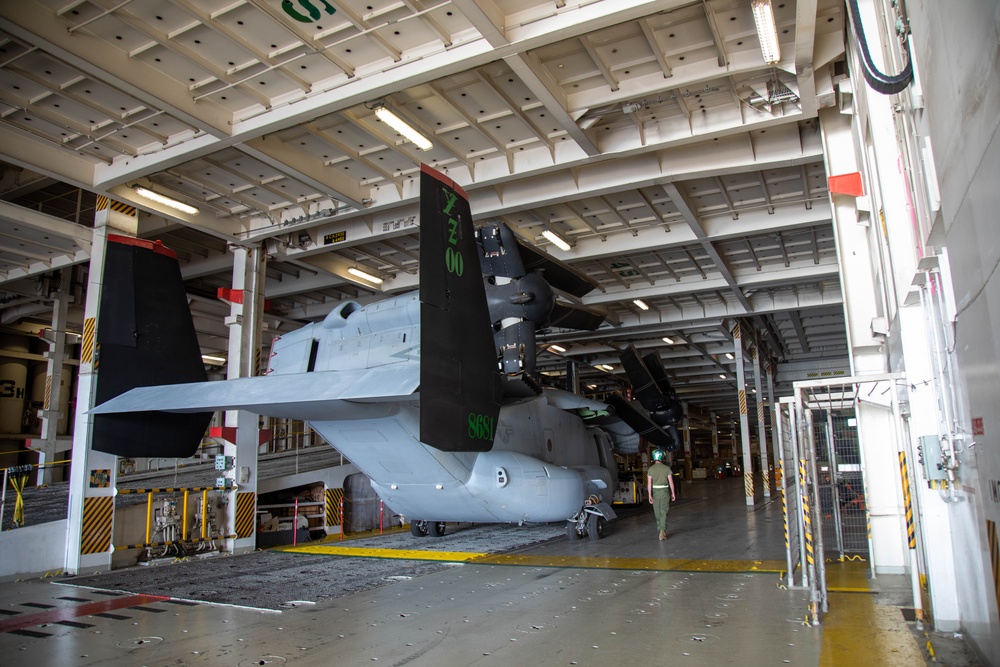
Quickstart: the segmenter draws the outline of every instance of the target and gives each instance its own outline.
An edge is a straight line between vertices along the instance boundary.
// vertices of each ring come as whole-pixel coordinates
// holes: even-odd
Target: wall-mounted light
[[[204,363],[212,365],[222,365],[226,363],[226,358],[218,357],[210,355],[200,355]]]
[[[352,275],[377,285],[384,283],[383,279],[354,267],[350,267],[346,271]]]
[[[553,231],[547,229],[542,232],[543,237],[544,237],[563,251],[569,251],[571,248],[570,244]]]
[[[550,345],[548,349],[553,352],[558,353],[565,353],[567,349],[559,345],[553,344],[554,345]]]
[[[640,299],[633,299],[633,303],[643,311],[649,311],[649,306],[645,302]]]
[[[374,107],[375,114],[378,118],[404,137],[413,143],[422,150],[429,151],[434,147],[431,141],[384,105],[384,102],[378,102]]]
[[[662,340],[669,345],[670,345],[674,344],[674,340],[672,338],[668,337],[663,337]]]
[[[751,0],[751,7],[754,18],[762,55],[764,61],[769,64],[777,63],[780,59],[780,50],[771,0]]]
[[[166,206],[190,215],[195,215],[199,213],[199,209],[167,196],[158,193],[141,186],[136,185],[132,188],[138,195]]]

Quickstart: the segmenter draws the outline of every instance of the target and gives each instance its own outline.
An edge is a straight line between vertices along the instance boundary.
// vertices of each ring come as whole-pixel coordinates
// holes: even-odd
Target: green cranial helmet
[[[655,461],[663,461],[666,455],[663,451],[658,449],[654,449],[652,453],[652,459],[655,463]]]

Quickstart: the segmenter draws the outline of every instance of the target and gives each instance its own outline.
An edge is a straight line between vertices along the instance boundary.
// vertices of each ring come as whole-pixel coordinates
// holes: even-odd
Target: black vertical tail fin
[[[462,188],[445,176],[425,165],[421,165],[420,220],[420,274],[421,327],[420,400],[420,441],[444,451],[486,451],[492,448],[500,406],[502,389],[480,262],[480,251],[476,239],[468,197]]]
[[[203,381],[207,379],[176,256],[161,244],[128,237],[110,235],[107,243],[97,335],[96,369],[97,373],[95,404],[99,405],[136,387]],[[213,413],[176,414],[151,412],[94,415],[93,449],[122,457],[190,457],[197,450]]]

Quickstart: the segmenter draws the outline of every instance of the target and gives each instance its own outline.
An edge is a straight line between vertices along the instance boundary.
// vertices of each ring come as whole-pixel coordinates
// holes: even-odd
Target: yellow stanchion
[[[149,492],[147,495],[147,512],[146,521],[145,542],[148,544],[151,540],[151,531],[153,511],[153,493]]]
[[[24,502],[22,492],[28,479],[28,474],[19,474],[10,477],[10,482],[16,494],[15,506],[13,516],[13,523],[15,527],[19,527],[23,526],[25,521],[24,514]]]

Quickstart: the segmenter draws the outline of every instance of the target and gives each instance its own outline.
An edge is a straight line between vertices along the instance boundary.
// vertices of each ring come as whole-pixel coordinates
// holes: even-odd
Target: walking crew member
[[[662,450],[654,449],[652,453],[653,463],[648,470],[647,487],[649,500],[653,507],[660,541],[666,539],[666,520],[670,502],[676,500],[672,470],[664,461],[666,455]],[[669,488],[669,497],[667,492]]]

